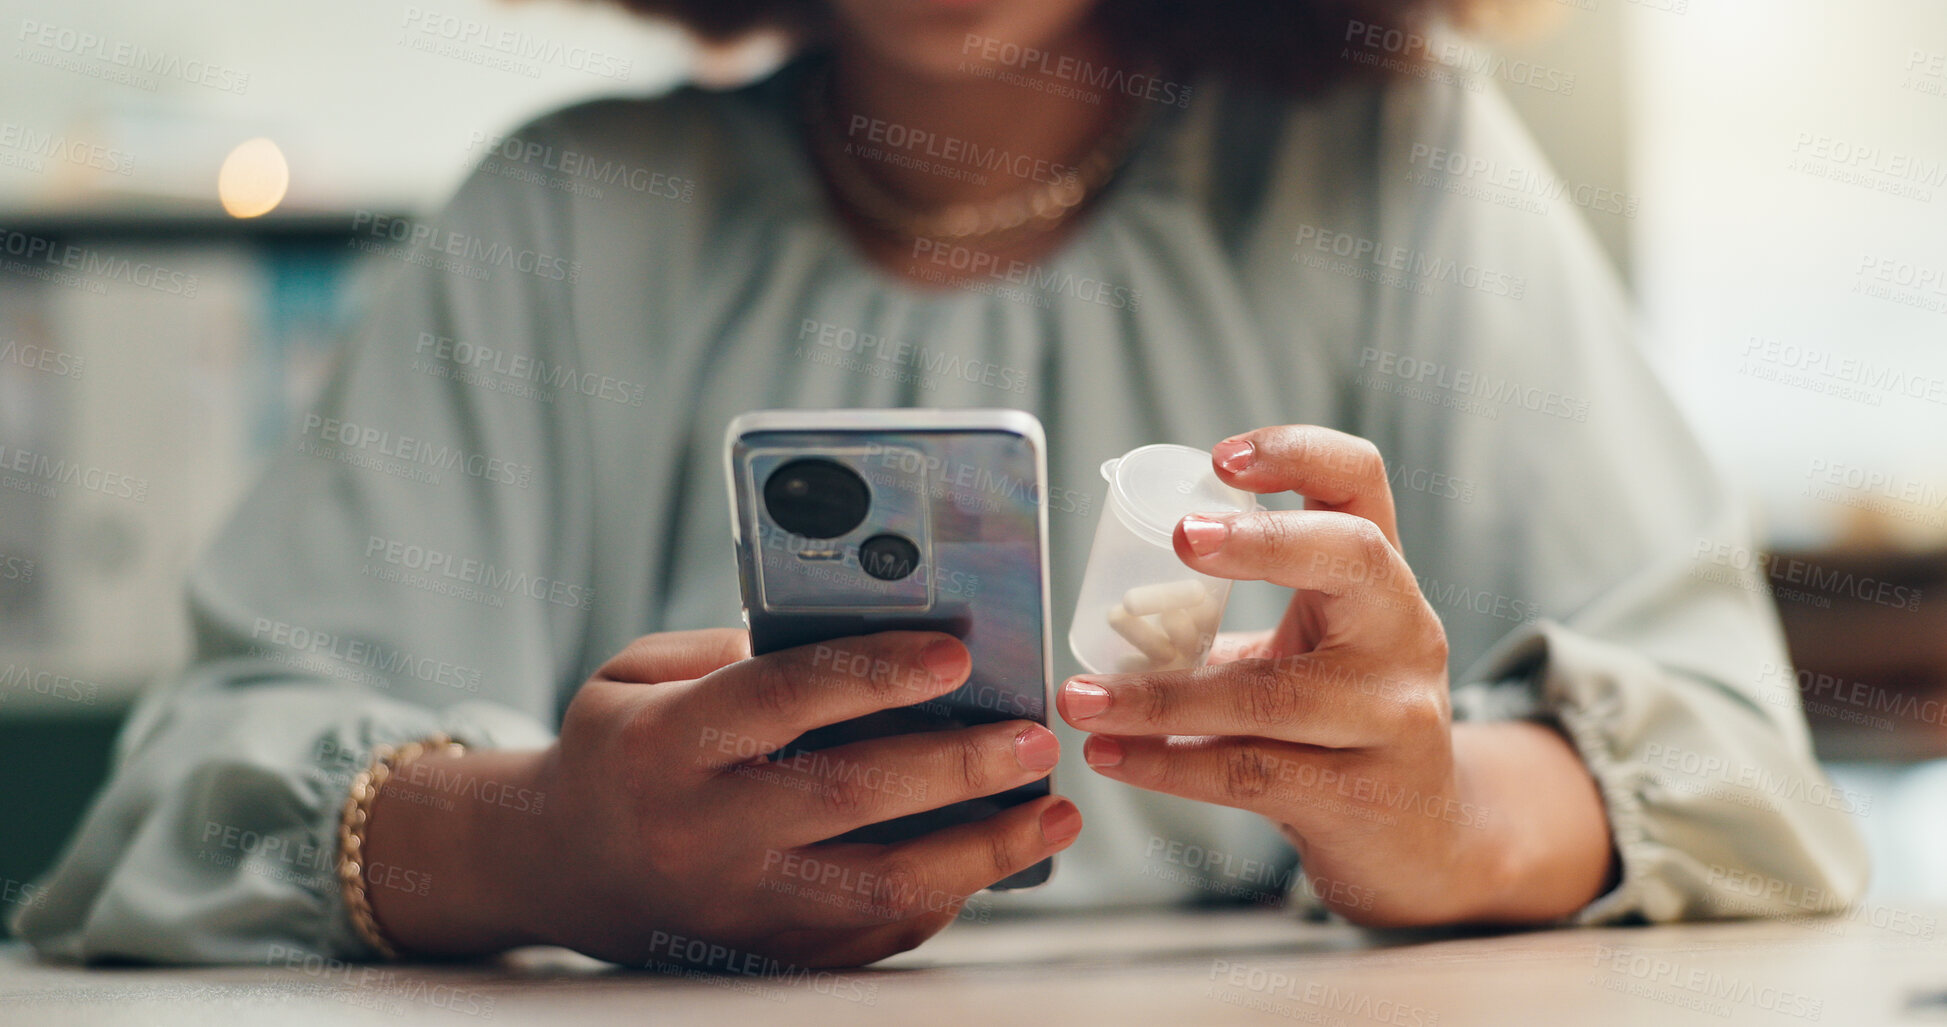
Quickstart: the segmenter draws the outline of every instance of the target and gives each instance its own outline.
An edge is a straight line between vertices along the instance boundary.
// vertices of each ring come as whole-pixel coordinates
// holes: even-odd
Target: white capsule
[[[1204,601],[1208,594],[1203,584],[1193,578],[1166,583],[1138,586],[1127,591],[1123,598],[1123,605],[1132,615],[1141,616],[1161,613],[1167,610],[1194,606]]]
[[[1159,619],[1177,651],[1184,656],[1193,656],[1201,650],[1200,637],[1201,631],[1190,609],[1178,608],[1163,612]]]
[[[1189,612],[1196,625],[1200,635],[1207,638],[1213,637],[1219,630],[1224,610],[1222,602],[1216,592],[1207,595],[1204,601]]]
[[[1118,604],[1110,609],[1107,620],[1110,626],[1119,634],[1142,652],[1153,664],[1160,667],[1174,662],[1180,657],[1169,636],[1160,628],[1139,616],[1134,615],[1122,605]]]
[[[1141,673],[1153,669],[1153,665],[1149,658],[1140,653],[1126,653],[1115,662],[1115,673]]]

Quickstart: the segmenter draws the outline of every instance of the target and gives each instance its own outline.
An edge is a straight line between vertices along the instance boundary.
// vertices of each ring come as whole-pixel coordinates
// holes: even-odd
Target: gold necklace
[[[815,74],[817,79],[804,93],[806,126],[836,193],[845,206],[881,230],[903,239],[932,239],[992,245],[1018,237],[1050,231],[1064,223],[1107,183],[1126,161],[1147,118],[1146,110],[1122,118],[1119,126],[1105,134],[1069,174],[988,201],[921,208],[877,183],[860,169],[850,149],[851,142],[838,133],[835,107],[833,66],[829,62]]]

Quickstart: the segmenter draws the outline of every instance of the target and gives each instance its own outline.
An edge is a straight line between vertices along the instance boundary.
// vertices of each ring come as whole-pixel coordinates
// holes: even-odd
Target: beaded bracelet
[[[442,733],[427,739],[410,743],[396,749],[390,746],[375,746],[373,762],[352,780],[339,822],[339,850],[336,868],[345,906],[353,927],[360,939],[387,960],[396,960],[400,955],[377,921],[370,903],[363,856],[364,838],[372,804],[379,791],[397,769],[431,752],[453,755],[464,755],[465,747]]]

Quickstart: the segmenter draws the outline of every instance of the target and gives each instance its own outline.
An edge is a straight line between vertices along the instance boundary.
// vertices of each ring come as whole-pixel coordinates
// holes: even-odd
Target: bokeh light
[[[254,218],[274,210],[284,198],[289,184],[289,168],[284,156],[276,144],[268,138],[259,137],[244,142],[231,151],[222,164],[218,177],[218,197],[226,212],[237,218]]]

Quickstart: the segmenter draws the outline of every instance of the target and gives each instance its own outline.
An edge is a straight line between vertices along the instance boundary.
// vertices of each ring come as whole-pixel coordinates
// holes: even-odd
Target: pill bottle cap
[[[1246,512],[1257,509],[1256,496],[1226,485],[1215,476],[1210,452],[1180,445],[1158,444],[1140,447],[1101,464],[1101,473],[1109,483],[1109,506],[1128,529],[1151,544],[1169,548],[1176,524],[1188,513]]]

